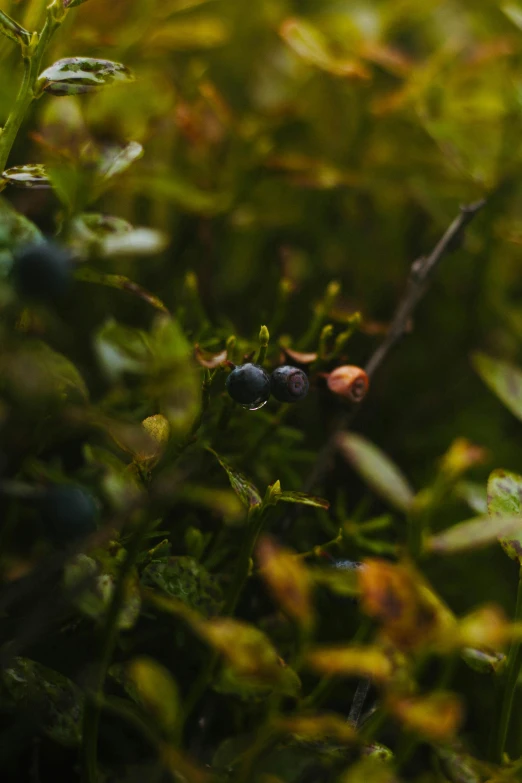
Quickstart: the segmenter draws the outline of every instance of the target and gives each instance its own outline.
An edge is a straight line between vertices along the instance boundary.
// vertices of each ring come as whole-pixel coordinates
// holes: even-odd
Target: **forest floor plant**
[[[290,783],[393,783],[407,779],[476,783],[520,780],[522,765],[517,690],[522,664],[522,579],[512,621],[497,602],[469,599],[464,610],[454,610],[436,565],[498,545],[522,567],[522,476],[499,468],[488,475],[487,490],[465,478],[486,461],[485,449],[462,437],[455,439],[419,492],[389,456],[351,427],[385,359],[405,335],[444,258],[464,245],[466,229],[494,195],[464,205],[431,252],[414,262],[395,314],[361,368],[351,357],[366,320],[341,300],[341,283],[330,280],[314,311],[288,336],[280,325],[296,321],[291,309],[293,286],[286,277],[274,283],[272,317],[253,340],[234,319],[207,314],[204,273],[185,272],[182,297],[163,273],[172,267],[162,214],[163,198],[183,199],[199,215],[196,232],[213,259],[212,219],[219,223],[233,202],[143,169],[141,185],[153,178],[157,189],[149,205],[153,227],[141,227],[105,211],[109,192],[147,151],[147,132],[130,141],[113,117],[128,110],[129,99],[87,106],[97,130],[88,130],[78,106],[108,88],[141,88],[127,65],[94,57],[64,57],[45,67],[54,34],[85,0],[52,0],[38,33],[0,11],[0,32],[17,45],[23,68],[20,86],[0,134],[1,190],[46,191],[56,230],[51,240],[6,197],[0,201],[0,712],[2,780],[51,781],[60,774],[83,783],[154,781]],[[216,143],[221,127],[241,125],[205,76],[193,107],[182,100],[165,116],[192,139],[192,162],[209,181],[201,150]],[[279,25],[279,39],[310,66],[337,78],[370,79],[366,66],[336,54],[313,26],[292,16]],[[522,373],[515,365],[475,352],[473,368],[511,413],[522,421]],[[151,46],[190,34],[163,19],[206,3],[150,5],[154,22],[131,16],[125,47],[131,55],[144,29]],[[41,111],[68,121],[44,124],[34,136],[49,155],[48,162],[8,166],[37,100],[48,97],[67,106],[62,116],[54,102]],[[241,126],[227,166],[252,151],[255,160],[272,149],[252,118]],[[161,298],[120,270],[145,254],[153,265],[163,253]],[[288,164],[304,190],[312,173],[327,190],[335,173],[296,156]],[[362,479],[359,504],[348,502],[344,479],[336,479],[340,461]],[[223,34],[225,24],[205,19],[197,40],[202,48]],[[233,211],[234,231],[250,221],[247,207]],[[365,55],[389,65],[393,50],[367,50]],[[484,714],[467,706],[479,704],[483,687],[493,708]],[[473,518],[453,524],[460,503],[476,512]],[[287,268],[301,269],[303,260],[285,248]],[[206,68],[191,59],[187,73],[198,80]],[[321,442],[305,432],[318,417]],[[282,161],[268,157],[265,165],[276,169]],[[395,55],[395,70],[407,66]]]

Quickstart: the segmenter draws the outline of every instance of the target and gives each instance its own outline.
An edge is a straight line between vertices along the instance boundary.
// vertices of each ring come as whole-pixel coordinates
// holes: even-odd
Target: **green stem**
[[[4,171],[8,157],[19,129],[28,108],[32,100],[32,96],[30,92],[31,80],[31,61],[29,57],[24,57],[23,62],[24,69],[22,82],[14,105],[2,130],[0,137],[0,172]]]
[[[44,53],[52,36],[61,23],[66,13],[61,5],[61,15],[56,12],[59,6],[54,3],[48,7],[45,24],[39,36],[36,46],[30,45],[26,47],[23,59],[24,69],[22,82],[14,105],[0,134],[0,173],[5,169],[9,155],[21,125],[30,105],[35,97],[35,87]]]
[[[495,750],[495,761],[502,763],[511,717],[516,684],[522,664],[522,648],[520,640],[514,640],[511,644],[508,656],[500,714],[500,718],[498,726],[497,744]],[[514,622],[520,622],[522,619],[522,566],[519,572],[519,579]]]
[[[248,576],[250,568],[250,562],[255,545],[262,527],[264,514],[257,507],[253,507],[249,510],[247,530],[243,541],[233,579],[226,598],[223,613],[226,615],[233,615],[243,588]]]
[[[243,588],[248,577],[250,566],[250,561],[256,542],[262,527],[264,515],[256,506],[249,510],[247,522],[247,530],[241,548],[233,579],[227,594],[223,610],[223,616],[233,615]],[[184,720],[188,718],[201,698],[213,676],[219,659],[219,653],[212,651],[189,693],[184,706]]]
[[[145,520],[131,538],[126,557],[120,569],[106,617],[103,631],[100,656],[92,691],[86,699],[83,722],[83,771],[85,783],[97,783],[98,779],[97,758],[98,736],[101,708],[104,687],[107,671],[110,665],[118,637],[118,618],[125,594],[126,581],[139,553],[141,545],[149,529],[149,521]]]

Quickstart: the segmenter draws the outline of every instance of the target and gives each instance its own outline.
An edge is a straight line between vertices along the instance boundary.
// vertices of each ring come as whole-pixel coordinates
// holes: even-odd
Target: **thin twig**
[[[361,719],[362,712],[371,686],[371,680],[366,678],[359,680],[348,716],[348,720],[357,728]]]
[[[443,258],[459,243],[464,229],[486,203],[484,199],[470,205],[461,207],[460,214],[452,223],[441,238],[429,256],[417,259],[412,265],[405,293],[399,304],[394,317],[384,341],[378,347],[368,362],[365,369],[368,375],[372,376],[404,333],[409,320],[413,312],[427,291],[430,281]]]
[[[486,203],[484,199],[460,208],[460,213],[451,224],[428,256],[419,258],[412,264],[404,296],[400,301],[386,336],[367,362],[365,370],[371,378],[406,331],[408,323],[414,311],[427,291],[432,278],[442,259],[458,245],[465,228]],[[361,407],[360,403],[350,410],[341,414],[335,424],[332,434],[317,456],[316,462],[304,484],[303,491],[309,492],[322,480],[329,470],[337,448],[338,433],[352,423]]]

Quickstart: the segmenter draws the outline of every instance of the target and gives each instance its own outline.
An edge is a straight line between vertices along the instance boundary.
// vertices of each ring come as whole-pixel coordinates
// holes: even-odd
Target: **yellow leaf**
[[[385,681],[391,678],[393,671],[393,663],[384,650],[376,646],[351,645],[347,646],[320,647],[311,651],[307,657],[307,662],[310,667],[328,675],[365,676],[377,681]]]
[[[138,462],[146,463],[149,468],[156,464],[162,455],[170,436],[170,426],[168,421],[162,414],[156,414],[145,419],[142,423],[142,427],[150,437],[151,444],[151,448],[137,452],[135,456]]]
[[[363,566],[357,572],[359,583],[362,609],[365,613],[381,622],[384,634],[400,649],[407,650],[436,644],[441,638],[445,639],[456,628],[456,619],[440,598],[436,595],[423,578],[410,564],[394,563],[375,558],[371,558],[363,562]]]
[[[309,22],[298,18],[291,18],[284,21],[279,30],[280,35],[289,47],[302,59],[308,63],[335,76],[360,80],[366,80],[370,78],[370,73],[359,60],[334,56],[329,43],[321,31]]]
[[[333,739],[342,743],[349,743],[355,741],[357,737],[356,732],[352,725],[343,718],[334,714],[322,714],[320,715],[297,715],[279,719],[276,723],[276,728],[299,737],[303,737],[309,739]]]
[[[134,658],[127,666],[126,671],[127,675],[132,682],[144,706],[156,719],[166,733],[171,735],[175,733],[179,714],[179,703],[178,688],[169,671],[155,660],[147,657]]]
[[[409,729],[433,741],[444,741],[453,737],[461,724],[463,719],[463,709],[460,701],[455,694],[444,692],[437,692],[428,695],[402,698],[392,698],[388,700],[388,707]]]
[[[305,626],[309,626],[312,621],[312,613],[310,579],[306,568],[301,561],[296,558],[291,551],[279,546],[271,537],[265,536],[260,540],[257,550],[257,556],[260,569],[260,574],[267,584],[275,599],[281,606],[286,613]]]

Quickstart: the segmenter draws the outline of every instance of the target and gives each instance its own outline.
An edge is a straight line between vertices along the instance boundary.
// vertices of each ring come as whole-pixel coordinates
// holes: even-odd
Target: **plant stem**
[[[66,13],[61,5],[61,13],[57,11],[58,5],[54,3],[48,6],[46,20],[35,46],[31,45],[25,47],[23,55],[23,64],[24,68],[22,82],[14,105],[0,134],[0,173],[5,169],[9,155],[21,125],[29,107],[35,97],[35,87],[44,53],[54,32],[60,25]]]
[[[226,597],[223,612],[224,617],[233,615],[243,588],[248,576],[250,565],[250,560],[263,523],[264,515],[257,507],[252,507],[249,511],[247,519],[247,530],[241,548],[233,579]],[[219,653],[212,651],[195,682],[187,697],[184,708],[184,720],[188,718],[199,701],[214,674],[219,658]]]
[[[246,533],[241,548],[238,561],[233,580],[230,586],[223,611],[224,615],[233,615],[243,588],[248,576],[250,565],[250,561],[258,537],[262,527],[264,515],[257,507],[253,507],[249,510],[248,517],[248,524]]]
[[[364,368],[371,379],[403,335],[408,321],[426,293],[437,269],[442,260],[451,250],[456,240],[460,238],[467,226],[487,202],[483,200],[461,207],[459,214],[445,232],[429,255],[418,259],[412,265],[406,291],[397,308],[387,335],[372,355]],[[338,435],[340,431],[348,428],[361,408],[360,404],[347,412],[341,413],[332,427],[332,434],[318,454],[314,465],[301,490],[309,493],[327,475],[333,463],[333,459],[338,447]],[[299,344],[302,349],[312,340],[311,331],[320,331],[324,310],[320,309],[308,333]],[[282,531],[288,530],[296,512],[295,507],[281,523]]]
[[[32,96],[30,92],[31,82],[31,59],[28,57],[23,57],[23,76],[21,85],[14,105],[2,130],[0,137],[0,172],[4,172],[8,157],[21,124],[28,108],[32,100]]]
[[[86,700],[83,723],[83,775],[86,783],[98,783],[97,758],[98,733],[104,685],[107,673],[114,651],[118,635],[118,618],[125,593],[126,580],[135,562],[140,550],[141,545],[150,527],[149,520],[144,520],[136,531],[130,541],[127,551],[127,555],[120,569],[105,621],[102,637],[101,653],[93,686],[93,692],[87,696]]]
[[[495,750],[495,761],[502,763],[511,717],[516,684],[522,663],[522,648],[520,640],[514,640],[511,644],[509,651],[504,684],[498,729],[497,742]],[[514,622],[520,622],[522,619],[522,566],[519,572],[519,578]]]

